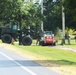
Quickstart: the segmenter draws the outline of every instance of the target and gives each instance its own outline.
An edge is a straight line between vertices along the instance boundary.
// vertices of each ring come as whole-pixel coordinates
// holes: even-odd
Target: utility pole
[[[41,0],[41,13],[43,16],[43,0]],[[44,30],[43,27],[44,29],[43,25],[43,21],[41,21],[41,30],[44,31]]]
[[[21,19],[20,8],[19,11],[19,16],[18,14],[19,20],[20,29],[19,34],[20,32],[19,37],[19,45],[23,44],[22,43],[22,36],[21,25]]]
[[[62,40],[61,44],[65,44],[65,15],[64,8],[63,4],[64,0],[62,0]],[[53,0],[53,2],[56,2],[58,0]]]
[[[63,35],[61,36],[65,37],[65,17],[64,6],[62,5],[62,33]],[[58,0],[53,0],[53,2],[56,2]],[[62,4],[63,4],[64,0],[62,0]]]
[[[63,4],[62,6],[62,25],[63,37],[65,37],[65,14]]]
[[[62,42],[61,43],[62,45],[65,44],[65,15],[64,8],[63,4],[64,0],[62,0]]]

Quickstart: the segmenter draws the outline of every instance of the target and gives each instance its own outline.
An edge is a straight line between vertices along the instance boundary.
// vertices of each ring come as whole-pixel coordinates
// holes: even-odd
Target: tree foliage
[[[76,1],[74,0],[64,0],[64,3],[63,4],[65,9],[66,15],[66,23],[67,27],[69,27],[75,29],[76,29]]]
[[[56,27],[60,27],[61,28],[62,27],[61,24],[62,26],[61,21],[61,7],[60,0],[59,0],[56,2],[52,2],[52,0],[46,0],[44,4],[44,9],[45,7],[44,14],[46,17],[46,19],[44,23],[44,28],[48,28],[46,29],[54,31],[56,28]]]
[[[44,29],[55,31],[58,26],[61,30],[62,28],[62,4],[64,6],[65,10],[64,9],[65,17],[65,27],[68,28],[66,27],[76,29],[76,24],[75,26],[76,22],[76,13],[75,15],[76,11],[76,1],[74,0],[56,0],[56,2],[52,2],[52,0],[45,0],[44,3],[44,14],[46,18],[44,22]]]
[[[38,22],[39,24],[41,19],[40,6],[37,4],[35,4],[31,2],[29,2],[26,0],[0,0],[0,22],[4,22],[2,23],[6,22],[7,24],[10,20],[13,21],[19,21],[21,18],[22,26],[26,26],[31,25],[29,26],[36,25]]]

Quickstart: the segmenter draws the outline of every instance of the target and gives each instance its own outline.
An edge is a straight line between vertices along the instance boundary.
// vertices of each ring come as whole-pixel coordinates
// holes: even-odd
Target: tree
[[[53,31],[57,29],[55,28],[59,27],[61,30],[62,28],[62,4],[64,6],[65,10],[64,9],[65,15],[65,27],[68,28],[66,27],[76,29],[76,24],[75,26],[76,22],[76,13],[75,15],[76,11],[75,9],[76,7],[75,3],[76,1],[74,0],[73,1],[72,3],[72,0],[63,0],[63,3],[62,0],[56,0],[56,2],[52,2],[52,0],[45,0],[44,3],[44,15],[46,18],[44,21],[44,30],[52,30]],[[73,6],[73,4],[74,4],[74,5]]]
[[[19,9],[21,12],[21,7],[23,6],[23,2],[25,1],[20,0],[22,1],[18,0],[3,0],[5,1],[1,1],[0,4],[1,9],[0,13],[0,17],[1,19],[0,20],[2,20],[6,21],[16,19],[14,18],[18,17],[19,13]]]
[[[30,3],[24,8],[28,10],[28,12],[28,13],[23,15],[25,20],[26,25],[33,26],[34,26],[38,23],[39,25],[41,21],[41,14],[40,10],[41,10],[39,5],[37,4]],[[28,8],[29,8],[30,9],[28,9]]]
[[[46,20],[44,22],[44,26],[45,30],[47,27],[47,30],[50,30],[55,31],[56,28],[59,27],[61,28],[62,27],[61,20],[62,22],[61,17],[61,7],[60,0],[57,0],[57,2],[52,2],[52,0],[45,0],[44,5],[44,10],[45,8],[44,13],[45,17],[46,15]]]
[[[31,2],[26,1],[28,0],[3,0],[5,1],[0,0],[0,11],[1,9],[0,14],[0,22],[2,22],[6,21],[8,23],[10,20],[15,21],[19,21],[20,17],[22,22],[22,27],[29,25],[32,26],[32,25],[36,25],[38,22],[40,25],[41,16],[39,3],[38,5],[37,3],[35,4]]]
[[[76,24],[75,26],[76,22],[76,1],[74,0],[64,0],[64,3],[63,4],[65,8],[66,16],[66,20],[67,24],[66,22],[67,26],[68,27],[76,29]]]

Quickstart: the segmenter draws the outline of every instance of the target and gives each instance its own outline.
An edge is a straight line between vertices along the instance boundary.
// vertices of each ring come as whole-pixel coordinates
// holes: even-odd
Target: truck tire
[[[22,44],[25,45],[31,45],[32,43],[32,38],[28,36],[24,36],[22,39]]]
[[[11,43],[12,39],[12,36],[8,34],[4,34],[3,36],[2,34],[2,42],[7,43]]]

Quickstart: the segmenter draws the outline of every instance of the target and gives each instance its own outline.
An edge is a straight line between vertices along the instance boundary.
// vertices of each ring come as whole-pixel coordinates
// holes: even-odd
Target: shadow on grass
[[[44,64],[46,64],[47,67],[58,67],[62,65],[67,65],[76,66],[76,62],[74,62],[66,60],[38,60],[35,62],[40,62]]]
[[[48,60],[46,61],[54,64],[65,65],[76,65],[76,62],[74,62],[66,60]]]

